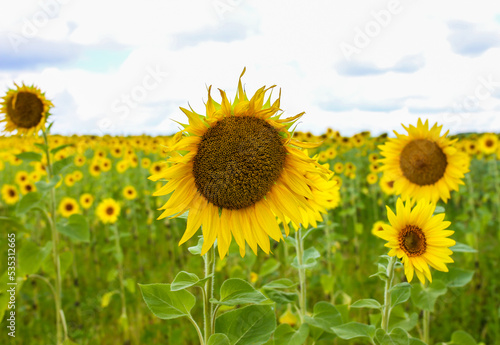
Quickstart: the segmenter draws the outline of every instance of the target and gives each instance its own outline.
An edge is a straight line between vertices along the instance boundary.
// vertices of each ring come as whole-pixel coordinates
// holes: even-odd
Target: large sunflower
[[[33,133],[37,133],[39,130],[44,128],[50,109],[53,105],[51,101],[47,100],[39,88],[32,86],[28,86],[23,83],[21,87],[15,84],[16,89],[9,89],[7,93],[3,98],[3,102],[1,103],[0,114],[4,113],[5,117],[0,122],[6,122],[4,132],[11,132],[16,130],[19,135],[25,134],[28,135]]]
[[[308,156],[299,147],[312,147],[317,145],[306,144],[293,139],[289,129],[304,113],[285,119],[280,118],[280,97],[271,104],[270,96],[265,100],[265,93],[274,87],[258,89],[250,100],[242,86],[241,79],[245,69],[239,79],[237,94],[231,105],[225,92],[219,89],[222,99],[220,104],[212,99],[209,87],[205,116],[197,114],[193,110],[181,109],[189,119],[189,124],[181,124],[185,128],[175,135],[170,148],[171,154],[169,166],[149,178],[154,181],[162,179],[169,181],[154,195],[166,195],[172,193],[167,203],[162,207],[163,213],[159,218],[174,217],[189,211],[186,230],[179,244],[184,243],[194,235],[201,226],[204,239],[202,253],[206,253],[216,240],[220,257],[225,257],[233,236],[239,247],[241,256],[245,256],[245,241],[256,254],[258,245],[267,254],[270,250],[269,237],[277,241],[284,239],[276,218],[283,223],[286,235],[289,234],[288,222],[306,227],[322,220],[320,213],[324,213],[332,200],[338,199],[336,182],[331,179],[333,173]]]
[[[447,132],[441,137],[440,134],[442,127],[435,124],[430,130],[427,119],[424,125],[419,118],[417,128],[411,125],[407,127],[403,126],[407,131],[409,135],[396,134],[397,138],[392,138],[379,147],[384,158],[380,160],[384,164],[382,168],[390,179],[394,181],[395,194],[401,195],[404,200],[411,198],[420,199],[424,198],[436,203],[440,198],[445,202],[450,198],[450,190],[458,190],[458,185],[463,183],[462,179],[469,170],[467,156],[452,146],[458,139],[451,140],[446,138]]]
[[[373,234],[389,242],[384,245],[391,249],[388,254],[390,256],[396,256],[401,259],[404,265],[406,278],[410,283],[413,278],[415,272],[421,283],[425,283],[425,278],[432,282],[432,278],[428,265],[440,271],[449,272],[445,264],[454,262],[449,256],[453,253],[448,247],[455,245],[455,241],[446,237],[453,235],[454,231],[445,229],[451,224],[449,221],[444,221],[445,213],[433,215],[435,208],[435,204],[422,200],[418,201],[415,207],[411,210],[411,204],[408,200],[404,205],[402,199],[398,198],[396,206],[396,214],[387,206],[388,217],[390,224],[382,224],[383,231],[377,231]]]

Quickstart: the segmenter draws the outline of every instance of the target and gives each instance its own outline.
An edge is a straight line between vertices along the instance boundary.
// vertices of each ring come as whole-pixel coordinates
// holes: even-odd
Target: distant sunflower
[[[445,213],[433,215],[436,205],[422,199],[417,202],[416,206],[412,210],[409,200],[404,205],[402,199],[398,198],[396,205],[396,214],[387,206],[388,217],[390,224],[383,225],[383,231],[378,231],[374,234],[383,239],[389,241],[384,245],[391,249],[388,254],[390,256],[396,256],[402,260],[408,282],[412,281],[415,272],[421,282],[425,284],[425,277],[432,283],[432,278],[428,265],[440,271],[449,272],[445,264],[454,262],[449,256],[453,253],[449,248],[457,243],[448,237],[452,235],[454,231],[446,230],[451,223],[448,221],[444,221]]]
[[[123,196],[128,200],[132,200],[136,198],[137,197],[137,193],[136,189],[132,186],[128,185],[130,186],[126,186],[123,190]]]
[[[383,165],[382,169],[394,178],[394,184],[395,192],[405,200],[409,198],[421,199],[425,198],[435,203],[441,198],[445,203],[450,197],[450,190],[458,190],[458,185],[463,183],[462,179],[469,170],[467,164],[463,164],[467,161],[467,156],[452,146],[457,140],[446,139],[447,131],[442,137],[440,134],[442,127],[436,124],[429,130],[428,120],[423,124],[419,118],[417,128],[412,125],[408,127],[403,126],[407,131],[409,135],[402,135],[394,132],[398,138],[390,138],[385,144],[380,146]]]
[[[36,192],[36,186],[31,182],[25,182],[25,183],[20,185],[20,189],[22,194],[26,194],[32,192]]]
[[[366,180],[370,185],[375,184],[378,180],[378,175],[373,173],[368,173],[370,174],[367,174]]]
[[[115,200],[111,198],[107,198],[100,202],[96,209],[96,213],[98,217],[102,223],[115,223],[117,220],[121,209],[119,204]]]
[[[382,221],[378,221],[374,223],[372,228],[371,231],[372,234],[378,236],[377,233],[384,230],[383,226],[388,224]]]
[[[92,206],[94,199],[93,195],[89,193],[85,193],[81,195],[79,199],[81,205],[84,209],[88,209]]]
[[[19,199],[19,194],[15,186],[13,185],[8,184],[4,184],[2,187],[1,192],[3,200],[9,205],[16,204]]]
[[[64,197],[61,201],[59,205],[58,211],[63,217],[68,218],[72,215],[80,212],[79,206],[76,200],[72,198],[68,197]]]
[[[497,152],[498,142],[498,138],[496,134],[490,133],[484,133],[478,140],[479,147],[482,152],[487,155],[492,154]]]
[[[242,87],[241,78],[245,71],[241,74],[235,99],[231,105],[224,91],[220,90],[222,100],[221,105],[212,99],[209,87],[206,105],[206,116],[200,115],[191,110],[181,108],[189,120],[189,124],[183,124],[184,129],[175,135],[170,151],[185,153],[181,155],[172,154],[168,162],[172,164],[149,178],[154,181],[164,179],[169,182],[153,195],[171,195],[167,203],[161,208],[164,212],[159,218],[174,217],[189,211],[186,230],[179,243],[183,243],[192,237],[202,225],[203,239],[202,256],[211,248],[216,239],[220,257],[226,255],[233,236],[240,249],[240,255],[245,256],[245,241],[256,254],[258,245],[267,254],[270,250],[269,237],[277,241],[283,239],[276,217],[283,223],[286,235],[289,234],[288,222],[306,227],[322,219],[320,213],[325,213],[329,200],[333,199],[337,186],[331,179],[332,173],[307,156],[299,147],[315,147],[317,144],[306,144],[292,138],[290,128],[304,113],[281,120],[280,97],[271,104],[270,96],[265,100],[265,93],[274,87],[258,89],[250,101]]]
[[[37,133],[40,129],[44,129],[47,118],[49,115],[49,110],[53,106],[52,102],[46,99],[44,93],[38,88],[34,86],[28,86],[23,83],[21,86],[14,84],[17,88],[8,90],[6,95],[2,98],[3,102],[1,103],[0,114],[4,114],[4,118],[0,122],[6,122],[4,132],[13,132],[15,129],[19,135]]]
[[[379,182],[380,187],[383,192],[388,195],[393,195],[395,194],[394,185],[394,178],[390,177],[388,174],[384,173],[381,178]]]

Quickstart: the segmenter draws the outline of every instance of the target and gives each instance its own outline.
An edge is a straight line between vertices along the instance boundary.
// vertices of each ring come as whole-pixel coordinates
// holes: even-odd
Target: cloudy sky
[[[184,116],[178,108],[189,106],[202,114],[208,85],[226,90],[231,98],[235,94],[238,78],[244,67],[248,69],[243,79],[247,92],[252,93],[263,85],[277,85],[282,91],[282,109],[290,116],[306,111],[297,129],[321,134],[329,126],[347,136],[366,129],[375,134],[402,129],[400,124],[416,123],[418,117],[442,124],[452,132],[483,131],[500,131],[500,2],[492,1],[459,2],[450,0],[432,1],[390,0],[324,1],[198,0],[181,1],[165,0],[128,1],[108,0],[23,0],[0,6],[0,94],[15,83],[37,84],[53,102],[54,132],[65,134],[171,134],[178,126],[172,119],[184,122]]]

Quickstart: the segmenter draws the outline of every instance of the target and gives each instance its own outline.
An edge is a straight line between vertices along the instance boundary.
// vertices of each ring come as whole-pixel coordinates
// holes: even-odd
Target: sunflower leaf
[[[257,304],[267,300],[267,299],[262,293],[258,291],[251,285],[247,282],[241,279],[237,278],[225,280],[220,289],[220,301],[215,299],[211,299],[212,303],[231,306],[235,306],[235,305],[252,303]]]
[[[71,147],[75,145],[73,144],[65,144],[61,145],[57,147],[50,150],[51,153],[54,154],[67,147]]]
[[[274,333],[274,337],[275,345],[300,345],[304,343],[308,336],[309,332],[309,327],[307,323],[302,324],[300,328],[296,332],[288,323],[284,323],[279,325]]]
[[[196,302],[195,296],[186,290],[175,291],[171,291],[170,284],[139,284],[143,298],[147,305],[154,315],[161,319],[172,319],[185,316],[190,318],[190,312]]]
[[[53,173],[53,175],[57,175],[62,173],[65,169],[67,169],[72,162],[73,162],[74,156],[69,156],[55,162],[54,163],[52,167]]]
[[[19,215],[24,214],[33,208],[37,207],[40,204],[41,200],[41,196],[42,195],[37,192],[32,192],[23,196],[23,197],[19,202],[17,205],[16,210],[16,214]]]
[[[343,325],[337,326],[331,328],[339,338],[347,340],[360,337],[366,337],[372,339],[375,335],[375,326],[355,322],[351,322]]]
[[[74,214],[69,217],[68,222],[60,223],[58,225],[57,230],[61,233],[71,238],[72,239],[81,241],[86,242],[90,242],[90,235],[88,222],[84,216],[78,214]]]
[[[39,153],[33,152],[22,152],[24,153],[16,154],[15,156],[25,162],[41,161],[42,157],[43,156]]]
[[[313,310],[313,314],[311,317],[306,315],[304,320],[309,324],[315,327],[319,328],[328,333],[333,333],[331,327],[341,325],[343,321],[341,315],[339,311],[336,307],[331,304],[327,302],[322,301],[315,304]]]
[[[55,176],[54,176],[48,182],[43,180],[35,182],[35,185],[38,191],[39,190],[40,192],[44,192],[49,190],[58,184],[61,178],[60,174]]]
[[[271,305],[252,305],[224,313],[216,319],[215,326],[215,332],[225,334],[228,338],[231,345],[261,345],[267,342],[276,328],[276,319],[274,307]]]

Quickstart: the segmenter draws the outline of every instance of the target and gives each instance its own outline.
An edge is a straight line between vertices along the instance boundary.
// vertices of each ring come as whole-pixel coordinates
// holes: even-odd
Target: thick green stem
[[[213,319],[214,307],[210,300],[213,296],[214,290],[214,282],[215,260],[215,250],[212,246],[204,256],[205,266],[205,278],[209,277],[205,284],[203,296],[204,302],[203,306],[204,320],[204,340],[206,345],[212,333],[214,328]]]
[[[423,339],[424,343],[429,344],[429,340],[430,324],[430,311],[426,310],[424,310],[423,313]]]
[[[295,234],[296,240],[296,250],[298,263],[299,267],[298,272],[299,270],[299,283],[300,289],[299,302],[300,314],[301,322],[304,322],[304,317],[306,314],[307,307],[306,304],[306,293],[307,293],[306,289],[305,268],[303,268],[303,258],[304,252],[303,245],[303,241],[301,233],[301,226],[299,226]]]
[[[394,257],[390,257],[386,273],[388,277],[385,284],[384,295],[384,302],[382,314],[382,322],[381,327],[384,331],[388,332],[389,321],[391,308],[391,298],[390,289],[392,288],[392,284],[394,276],[394,268],[396,261],[396,256],[392,256]]]
[[[55,185],[50,190],[50,206],[49,204],[50,214],[48,217],[51,229],[52,240],[53,244],[52,249],[54,266],[56,275],[55,290],[56,317],[57,343],[59,345],[64,341],[62,335],[62,324],[63,320],[60,312],[62,307],[61,296],[62,295],[61,278],[60,262],[58,250],[59,239],[56,227],[56,208]],[[53,170],[50,156],[49,145],[46,131],[43,131],[43,135],[45,147],[45,153],[47,161],[48,179],[51,180],[53,176]],[[66,325],[63,326],[66,330]]]
[[[125,321],[123,327],[124,325],[125,340],[127,343],[130,339],[129,330],[130,326],[127,314],[126,302],[125,287],[124,283],[123,262],[123,254],[121,249],[120,240],[118,229],[116,224],[113,224],[112,227],[114,233],[115,243],[115,248],[117,257],[118,267],[118,274],[120,287],[121,307],[121,317],[123,317]]]

